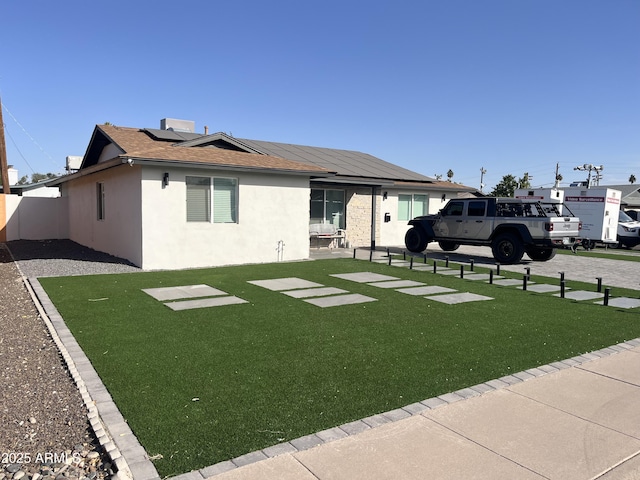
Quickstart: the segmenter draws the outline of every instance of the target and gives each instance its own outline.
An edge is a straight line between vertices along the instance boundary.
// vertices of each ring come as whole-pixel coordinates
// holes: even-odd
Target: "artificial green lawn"
[[[55,278],[44,278],[40,281],[96,369],[128,423],[150,455],[163,455],[155,464],[162,477],[183,473],[298,437],[475,384],[631,339],[640,336],[640,313],[571,300],[442,275],[350,259],[337,259],[179,271]],[[370,271],[490,296],[495,300],[449,305],[329,276],[334,273]],[[373,297],[377,302],[323,308],[250,284],[249,280],[297,277]],[[246,304],[174,312],[140,290],[146,288],[187,285],[204,283],[251,302]],[[569,282],[568,287],[594,290],[596,286]],[[638,292],[615,289],[614,295],[638,296]],[[535,278],[531,281],[555,283],[558,279]]]

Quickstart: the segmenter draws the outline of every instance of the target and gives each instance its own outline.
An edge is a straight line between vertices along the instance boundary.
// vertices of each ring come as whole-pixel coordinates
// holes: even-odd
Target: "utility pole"
[[[603,165],[597,166],[590,164],[585,164],[581,166],[574,167],[574,170],[584,171],[588,171],[587,182],[587,188],[591,187],[591,172],[594,171],[596,172],[594,179],[596,186],[599,186],[599,181],[602,177],[601,171],[604,169]]]
[[[480,188],[480,192],[484,191],[483,190],[484,185],[483,180],[484,174],[488,172],[483,168],[485,167],[481,167],[480,172],[481,170]]]
[[[2,102],[0,97],[0,172],[3,188],[3,194],[11,194],[8,175],[8,164],[7,159],[5,138],[4,129],[4,125],[2,111]]]

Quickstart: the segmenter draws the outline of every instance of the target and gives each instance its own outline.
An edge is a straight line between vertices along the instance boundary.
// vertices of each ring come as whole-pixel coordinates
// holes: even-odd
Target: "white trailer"
[[[548,203],[566,205],[573,214],[580,219],[582,226],[581,232],[582,244],[585,248],[592,248],[597,243],[609,244],[613,245],[617,243],[618,218],[621,200],[621,191],[604,187],[566,187],[561,188],[517,189],[514,194],[515,198],[528,199]]]
[[[546,203],[558,204],[559,209],[565,204],[573,214],[580,219],[582,226],[580,234],[584,248],[591,248],[597,243],[602,243],[606,245],[613,245],[617,244],[618,216],[620,209],[620,201],[622,194],[619,190],[603,187],[565,187],[563,188],[532,188],[516,190],[514,196],[518,198]]]
[[[583,239],[582,245],[588,249],[593,247],[596,243],[617,244],[617,235],[621,196],[621,191],[603,187],[570,187],[564,189],[564,202],[574,214],[579,217],[582,223],[581,235]]]

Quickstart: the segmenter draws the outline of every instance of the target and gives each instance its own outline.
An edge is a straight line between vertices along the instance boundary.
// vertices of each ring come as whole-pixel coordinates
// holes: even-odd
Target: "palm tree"
[[[454,175],[454,174],[453,170],[449,169],[447,173],[448,181],[451,182]]]

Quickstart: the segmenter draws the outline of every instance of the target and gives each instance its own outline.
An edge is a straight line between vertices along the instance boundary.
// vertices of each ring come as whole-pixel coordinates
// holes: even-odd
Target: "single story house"
[[[422,214],[436,212],[449,198],[475,194],[475,189],[450,182],[437,181],[360,152],[239,139],[223,133],[201,134],[165,118],[160,129],[143,129],[102,125],[96,126],[80,167],[77,172],[59,178],[51,184],[59,187],[68,209],[68,238],[91,248],[125,258],[144,269],[174,269],[309,258],[309,225],[317,223],[328,223],[346,231],[345,246],[402,245],[409,218]]]
[[[640,211],[640,185],[632,184],[623,184],[619,185],[603,185],[604,187],[621,191],[621,207],[625,210],[633,210]]]

